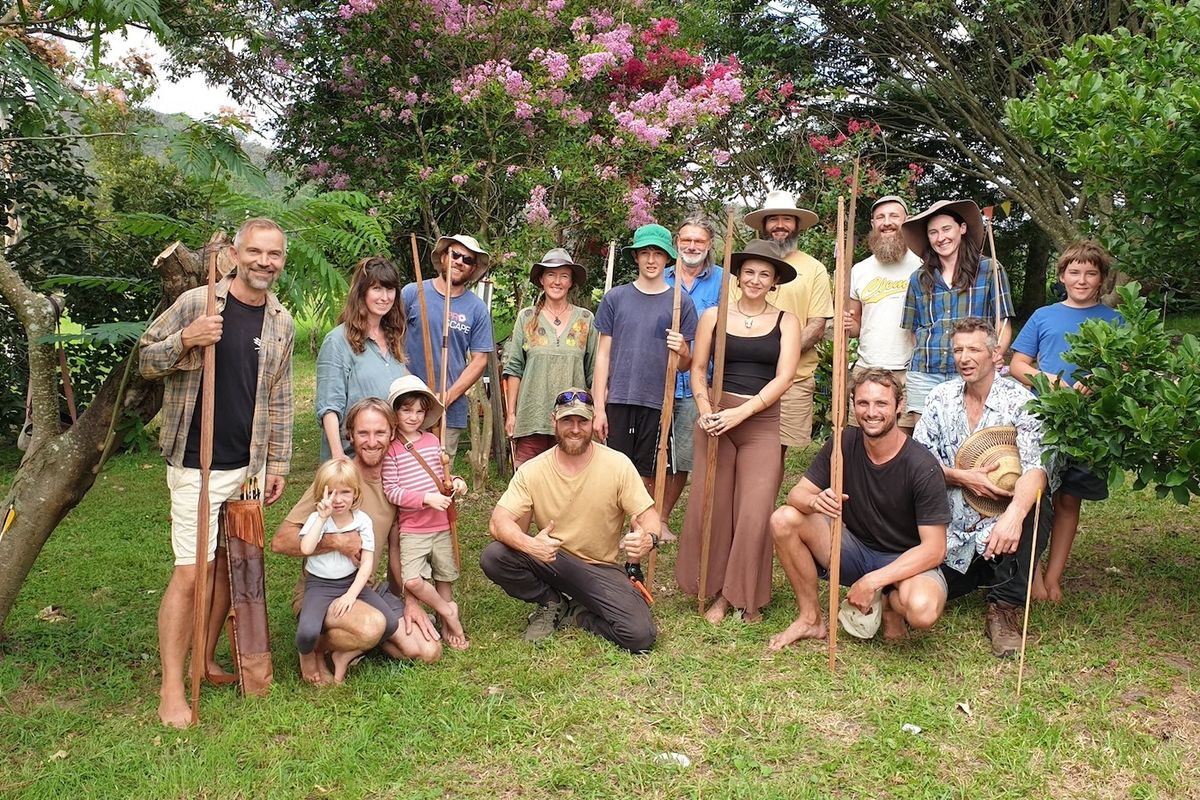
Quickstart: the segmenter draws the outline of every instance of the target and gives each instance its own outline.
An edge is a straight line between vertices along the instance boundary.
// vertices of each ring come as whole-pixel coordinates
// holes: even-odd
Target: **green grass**
[[[10,617],[0,655],[0,797],[401,797],[405,798],[626,797],[792,798],[815,797],[1200,797],[1200,687],[1193,650],[1200,613],[1200,520],[1196,511],[1124,489],[1104,504],[1087,504],[1062,607],[1035,607],[1031,626],[1042,638],[1029,651],[1023,699],[1015,700],[1017,664],[993,659],[982,633],[982,603],[975,598],[954,604],[930,633],[899,645],[839,640],[839,671],[830,675],[822,643],[766,655],[766,639],[790,621],[792,599],[781,571],[764,624],[708,626],[670,584],[672,554],[660,558],[656,611],[661,639],[650,656],[632,657],[579,630],[564,630],[537,647],[520,640],[527,608],[488,583],[476,566],[496,488],[469,501],[461,517],[465,572],[457,590],[473,648],[426,667],[369,659],[353,670],[347,685],[318,692],[298,679],[288,602],[299,564],[267,552],[267,578],[276,681],[269,699],[242,700],[231,690],[204,688],[202,728],[168,732],[155,719],[158,673],[154,614],[170,570],[164,469],[157,455],[115,458],[86,499],[59,527],[38,560]],[[298,423],[293,478],[284,501],[267,512],[269,530],[298,496],[316,464],[317,430],[311,415],[313,364],[305,357],[298,365]],[[51,624],[35,618],[44,605],[61,606],[68,620]],[[685,769],[655,759],[660,752],[683,752],[693,763]],[[0,457],[0,484],[10,480],[15,459]],[[790,461],[787,486],[798,476],[809,453]],[[900,731],[904,722],[922,727],[919,736]]]

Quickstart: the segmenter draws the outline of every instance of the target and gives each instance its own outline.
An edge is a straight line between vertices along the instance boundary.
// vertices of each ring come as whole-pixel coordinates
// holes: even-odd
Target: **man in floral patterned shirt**
[[[914,439],[929,449],[942,465],[951,509],[951,521],[947,529],[946,561],[941,568],[947,580],[950,600],[981,588],[988,588],[985,628],[996,657],[1012,656],[1021,645],[1019,614],[1026,600],[1029,571],[1037,559],[1031,555],[1038,492],[1044,492],[1037,535],[1038,556],[1046,546],[1051,519],[1047,475],[1052,474],[1043,463],[1042,428],[1040,421],[1025,409],[1033,394],[1014,381],[996,376],[993,357],[997,346],[996,332],[988,322],[973,316],[954,323],[952,345],[958,377],[933,388],[928,397],[925,410],[914,432]],[[992,426],[1015,426],[1022,473],[1011,492],[997,487],[988,478],[988,468],[956,469],[955,458],[964,441],[975,431]],[[1005,510],[997,516],[987,518],[966,502],[964,488],[984,497],[1009,501]]]

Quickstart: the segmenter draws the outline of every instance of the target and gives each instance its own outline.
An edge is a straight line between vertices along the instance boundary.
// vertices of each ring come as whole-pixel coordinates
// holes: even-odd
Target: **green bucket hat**
[[[622,248],[623,255],[632,263],[636,264],[636,251],[648,246],[653,246],[667,253],[672,260],[677,259],[678,255],[673,243],[671,233],[664,227],[657,224],[648,224],[637,228],[631,245]]]

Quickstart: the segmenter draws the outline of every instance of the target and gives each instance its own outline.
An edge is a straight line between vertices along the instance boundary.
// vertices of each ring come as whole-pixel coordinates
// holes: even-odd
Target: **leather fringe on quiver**
[[[242,695],[261,696],[268,694],[273,678],[273,673],[265,598],[263,506],[260,500],[227,500],[223,506],[220,519],[225,535],[231,597],[230,641]]]

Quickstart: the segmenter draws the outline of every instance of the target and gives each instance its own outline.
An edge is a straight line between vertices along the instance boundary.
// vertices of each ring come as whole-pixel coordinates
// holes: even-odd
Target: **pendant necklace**
[[[551,309],[546,308],[547,313],[553,315],[553,321],[555,326],[560,326],[562,322],[561,319],[561,314],[566,312],[567,308],[557,312]],[[569,309],[569,305],[566,307]]]
[[[742,310],[739,299],[735,305],[739,313],[743,316],[744,320],[743,324],[746,329],[752,329],[754,321],[758,316],[761,316],[766,313],[767,308],[764,306],[763,310],[752,316],[747,314]]]

